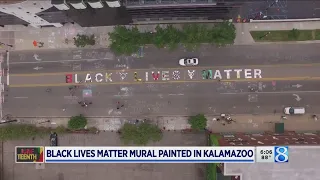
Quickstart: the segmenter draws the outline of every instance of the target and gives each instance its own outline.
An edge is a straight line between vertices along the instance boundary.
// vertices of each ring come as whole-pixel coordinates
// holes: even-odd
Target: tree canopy
[[[145,145],[149,143],[149,142],[153,142],[160,141],[162,138],[162,133],[160,128],[155,125],[144,122],[141,123],[137,124],[135,124],[125,123],[121,129],[120,130],[121,134],[120,135],[121,140],[126,144]]]
[[[167,48],[173,50],[182,45],[189,50],[194,50],[198,48],[201,43],[207,43],[214,44],[220,46],[228,45],[229,44],[233,44],[236,35],[235,31],[235,27],[232,23],[228,22],[224,22],[222,23],[218,23],[213,26],[209,26],[205,24],[189,24],[183,25],[180,29],[173,25],[169,25],[163,28],[163,27],[158,26],[155,28],[155,32],[142,32],[136,27],[132,27],[128,28],[124,26],[115,26],[114,31],[109,33],[109,39],[111,43],[110,47],[112,51],[118,55],[124,54],[126,55],[130,55],[138,52],[140,46],[143,46],[148,44],[152,44],[159,48]]]
[[[197,114],[199,115],[189,117],[188,121],[191,126],[192,129],[194,130],[198,130],[198,131],[202,130],[206,130],[205,129],[207,125],[207,118],[202,114]]]
[[[139,48],[144,40],[139,31],[137,27],[129,28],[124,27],[126,26],[116,26],[113,32],[109,33],[109,39],[111,42],[110,48],[115,54],[119,55],[123,54],[128,55],[138,52]]]
[[[74,40],[74,45],[77,47],[84,47],[88,45],[95,45],[95,36],[93,35],[83,35],[77,34],[77,36],[73,38]]]
[[[87,120],[86,117],[83,116],[83,115],[80,115],[76,116],[72,116],[68,122],[68,128],[71,130],[77,130],[84,129],[87,124]]]

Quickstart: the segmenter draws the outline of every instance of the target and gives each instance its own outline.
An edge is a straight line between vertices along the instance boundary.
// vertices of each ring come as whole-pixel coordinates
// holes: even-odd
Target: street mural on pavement
[[[165,70],[149,71],[146,70],[128,71],[123,70],[119,71],[114,71],[98,72],[83,74],[66,74],[66,83],[89,83],[96,82],[94,83],[123,82],[147,82],[170,81],[191,81],[218,80],[246,79],[258,79],[262,78],[262,69],[218,69],[214,70],[208,69],[203,70],[195,69],[176,69],[172,69],[168,70],[164,69]]]

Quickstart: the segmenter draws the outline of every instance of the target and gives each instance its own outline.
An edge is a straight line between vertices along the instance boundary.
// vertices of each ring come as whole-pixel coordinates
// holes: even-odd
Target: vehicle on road
[[[184,58],[179,60],[179,65],[184,66],[197,66],[199,61],[198,62],[198,58]]]
[[[288,107],[284,108],[284,113],[288,115],[300,115],[305,114],[305,108],[303,107]]]
[[[56,132],[52,132],[50,135],[50,146],[58,146],[58,136]]]

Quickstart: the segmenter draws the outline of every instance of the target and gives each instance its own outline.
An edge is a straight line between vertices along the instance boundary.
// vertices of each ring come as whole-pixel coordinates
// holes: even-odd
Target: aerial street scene
[[[106,180],[166,180],[260,180],[283,179],[298,180],[319,179],[320,117],[320,1],[260,0],[171,1],[93,0],[0,0],[0,114],[1,118],[0,133],[0,180],[50,179],[55,180]]]

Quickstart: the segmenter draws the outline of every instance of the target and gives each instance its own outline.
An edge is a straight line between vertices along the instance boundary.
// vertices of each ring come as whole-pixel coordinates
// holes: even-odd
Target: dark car
[[[58,146],[58,136],[56,132],[52,132],[50,135],[50,146]]]

